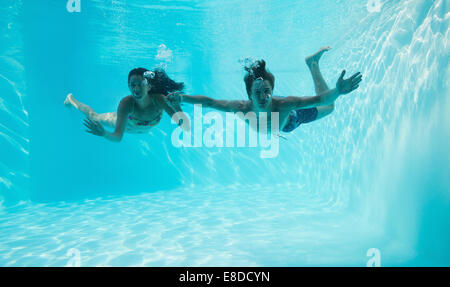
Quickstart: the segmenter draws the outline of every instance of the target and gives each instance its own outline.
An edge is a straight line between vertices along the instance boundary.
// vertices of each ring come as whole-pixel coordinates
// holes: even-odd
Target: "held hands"
[[[169,104],[173,107],[180,107],[180,105],[182,101],[182,92],[176,91],[178,92],[173,92],[167,95],[166,99],[167,99],[168,104]]]
[[[100,122],[89,120],[91,119],[85,119],[84,121],[84,125],[89,129],[85,131],[87,132],[98,136],[104,136],[105,134],[105,130],[101,124]]]
[[[336,89],[338,90],[339,94],[347,94],[353,91],[358,88],[360,83],[362,80],[362,76],[360,72],[358,72],[353,75],[349,78],[344,80],[344,76],[346,72],[344,69],[336,84]]]

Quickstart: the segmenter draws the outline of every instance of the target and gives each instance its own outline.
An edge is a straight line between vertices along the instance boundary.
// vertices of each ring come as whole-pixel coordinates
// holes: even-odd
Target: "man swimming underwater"
[[[266,70],[266,64],[264,60],[257,61],[251,66],[246,68],[247,73],[244,79],[249,100],[218,100],[205,96],[194,96],[184,95],[177,93],[170,94],[168,97],[175,107],[182,102],[194,104],[201,104],[205,107],[209,107],[226,112],[241,112],[243,113],[254,112],[258,115],[263,112],[267,114],[267,126],[269,129],[271,120],[270,116],[271,112],[278,112],[279,118],[279,129],[285,132],[291,132],[302,124],[314,121],[329,115],[334,109],[334,102],[339,96],[347,94],[357,89],[362,79],[361,73],[357,72],[348,79],[344,79],[345,72],[347,71],[343,70],[336,84],[336,88],[330,89],[323,78],[319,68],[319,61],[324,52],[329,51],[331,47],[324,47],[314,54],[305,59],[306,63],[310,70],[315,86],[316,96],[304,97],[288,96],[290,97],[276,97],[272,96],[275,79],[274,75]],[[257,130],[257,126],[252,126],[253,129]]]

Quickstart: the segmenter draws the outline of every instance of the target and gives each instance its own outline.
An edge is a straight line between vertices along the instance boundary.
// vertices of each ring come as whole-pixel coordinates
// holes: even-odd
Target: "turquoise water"
[[[81,13],[68,13],[65,1],[1,1],[1,14],[0,83],[0,266],[366,266],[374,257],[370,250],[375,248],[380,266],[450,266],[450,194],[448,142],[450,138],[449,63],[449,1],[409,0],[383,2],[378,12],[365,1],[217,1],[81,0]],[[148,135],[127,134],[119,145],[85,133],[81,113],[62,105],[68,92],[100,113],[114,111],[120,99],[128,94],[127,75],[131,68],[163,66],[172,78],[186,83],[186,93],[202,94],[221,99],[245,99],[244,73],[239,60],[246,57],[263,58],[276,78],[274,94],[312,96],[315,88],[303,59],[326,44],[334,48],[321,59],[320,67],[329,86],[333,87],[342,69],[351,73],[362,71],[364,78],[359,90],[337,99],[335,113],[323,119],[300,127],[281,141],[277,158],[260,159],[260,148],[175,148],[170,140],[173,126],[167,116]],[[185,105],[183,110],[192,115],[193,107]]]

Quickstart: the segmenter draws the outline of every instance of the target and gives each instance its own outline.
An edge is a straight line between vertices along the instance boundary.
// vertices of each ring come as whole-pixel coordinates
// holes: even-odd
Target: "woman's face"
[[[253,82],[251,92],[251,98],[254,104],[260,108],[262,109],[266,108],[270,105],[272,97],[272,88],[269,81],[267,80],[263,80],[262,78],[258,78]]]
[[[139,75],[133,75],[130,77],[129,84],[129,88],[131,92],[133,97],[138,100],[143,98],[146,94],[147,95],[151,87],[148,83],[148,81],[143,77]]]

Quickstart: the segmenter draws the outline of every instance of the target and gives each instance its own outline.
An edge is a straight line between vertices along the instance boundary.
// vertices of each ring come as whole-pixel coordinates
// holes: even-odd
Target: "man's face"
[[[253,101],[254,105],[261,109],[265,109],[266,108],[270,105],[272,98],[272,88],[270,82],[267,80],[263,80],[262,78],[258,78],[253,82],[251,92],[251,100]]]

